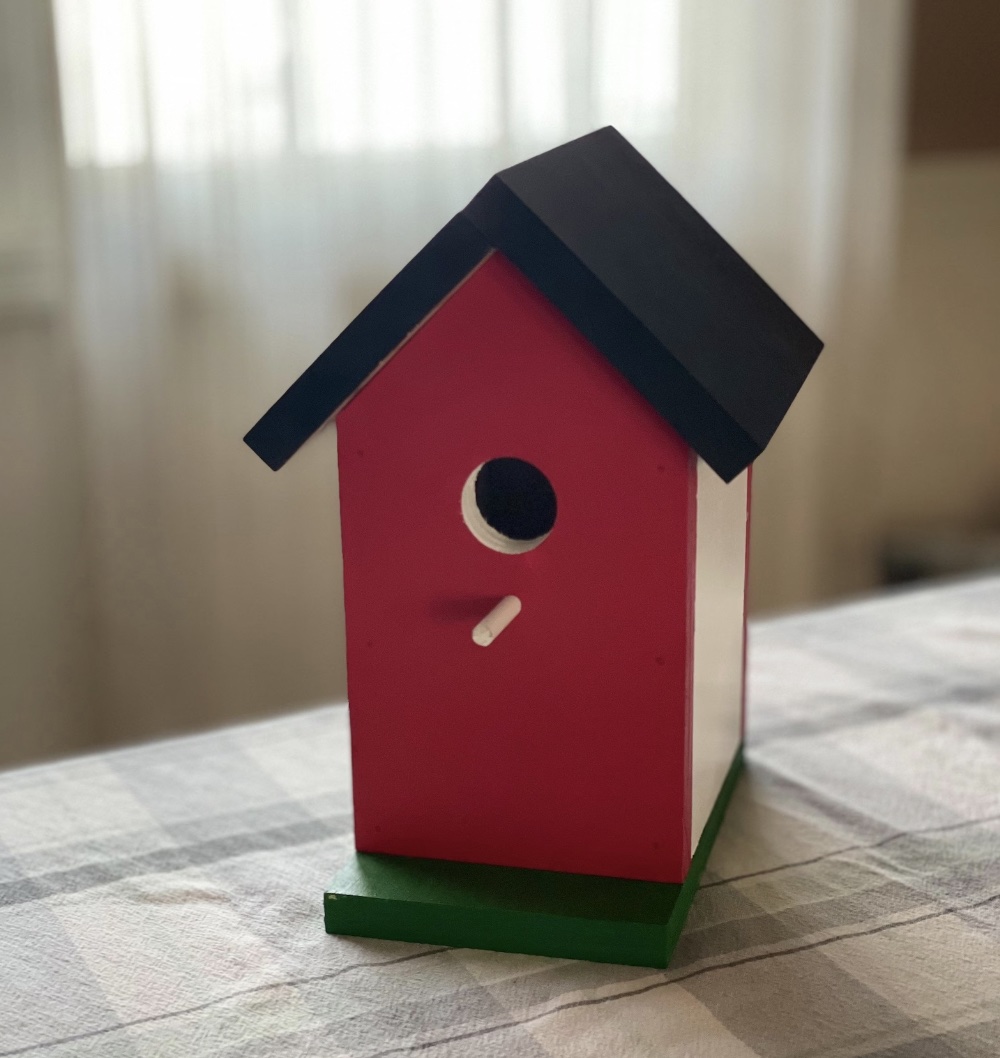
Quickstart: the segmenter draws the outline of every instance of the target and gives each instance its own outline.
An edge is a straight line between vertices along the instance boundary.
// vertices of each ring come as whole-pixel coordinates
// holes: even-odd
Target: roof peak
[[[817,357],[823,344],[770,287],[636,149],[612,126],[606,126],[500,171],[449,224],[388,285],[247,435],[246,441],[275,470],[365,382],[372,372],[492,249],[502,252],[597,348],[726,481],[734,477],[764,450]]]

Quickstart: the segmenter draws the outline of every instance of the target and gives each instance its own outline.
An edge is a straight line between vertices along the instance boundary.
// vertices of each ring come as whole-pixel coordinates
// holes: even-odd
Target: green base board
[[[737,753],[701,837],[684,884],[662,883],[384,855],[357,853],[336,877],[325,897],[325,925],[328,933],[665,968],[678,939],[742,766],[742,752]]]

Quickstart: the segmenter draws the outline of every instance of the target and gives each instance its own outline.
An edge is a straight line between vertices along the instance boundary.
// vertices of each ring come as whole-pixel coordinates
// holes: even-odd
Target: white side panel
[[[697,538],[696,545],[692,761],[692,795],[691,846],[693,854],[741,739],[744,635],[744,605],[748,496],[748,475],[746,471],[727,485],[699,458],[697,472]]]

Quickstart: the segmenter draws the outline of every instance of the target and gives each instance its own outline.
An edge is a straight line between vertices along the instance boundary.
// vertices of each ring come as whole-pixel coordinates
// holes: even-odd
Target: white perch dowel
[[[510,595],[503,598],[475,627],[472,632],[472,639],[476,644],[484,647],[490,645],[521,611],[521,602],[518,597]]]

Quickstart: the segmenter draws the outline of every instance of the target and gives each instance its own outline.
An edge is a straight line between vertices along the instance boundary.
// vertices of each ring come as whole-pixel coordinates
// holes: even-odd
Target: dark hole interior
[[[512,457],[501,457],[486,462],[479,471],[475,483],[475,497],[478,508],[484,519],[494,530],[513,540],[530,540],[548,533],[555,523],[557,506],[555,493],[549,480],[538,468],[523,460]]]

